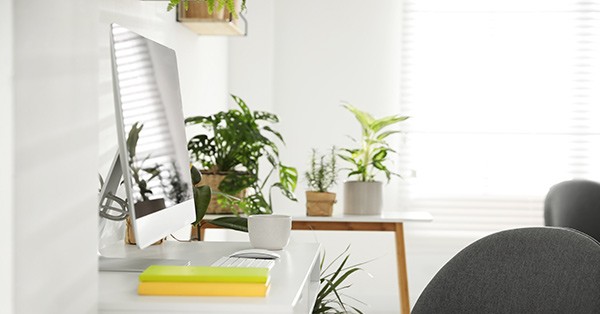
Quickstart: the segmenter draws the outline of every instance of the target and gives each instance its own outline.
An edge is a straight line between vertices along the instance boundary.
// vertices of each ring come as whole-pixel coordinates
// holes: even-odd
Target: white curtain
[[[406,144],[403,149],[404,172],[413,174],[406,179],[404,195],[410,209],[430,211],[435,217],[435,223],[419,225],[419,229],[429,233],[481,235],[508,228],[543,224],[543,198],[551,185],[572,178],[600,179],[600,6],[596,2],[555,0],[551,1],[429,0],[406,0],[403,30],[402,113],[412,116],[406,123]]]

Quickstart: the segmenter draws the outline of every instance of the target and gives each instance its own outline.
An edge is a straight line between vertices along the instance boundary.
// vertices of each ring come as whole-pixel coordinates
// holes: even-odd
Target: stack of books
[[[188,296],[236,296],[263,297],[267,295],[270,285],[269,268],[196,266],[176,266],[154,265],[147,268],[139,277],[138,295]]]

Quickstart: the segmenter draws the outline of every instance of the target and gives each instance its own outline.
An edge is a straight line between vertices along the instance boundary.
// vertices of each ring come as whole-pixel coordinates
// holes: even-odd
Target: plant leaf
[[[278,187],[284,196],[289,199],[293,201],[297,201],[297,199],[294,193],[283,186],[280,182],[275,182],[271,187],[271,188],[276,187]]]
[[[374,119],[369,113],[362,111],[348,103],[344,103],[343,106],[345,108],[355,115],[355,117],[361,125],[361,126],[363,130],[363,134],[369,132],[371,129],[371,124],[373,123]]]
[[[291,191],[291,192],[295,191],[297,184],[298,178],[298,174],[297,169],[293,167],[289,167],[282,164],[279,164],[279,183],[287,190]]]
[[[202,116],[193,116],[185,119],[184,122],[186,125],[205,124],[210,124],[211,120],[211,118],[210,117]]]
[[[191,165],[190,164],[190,169],[192,182],[194,186],[198,184],[202,179],[202,175],[201,173],[195,166]]]
[[[283,138],[282,135],[278,132],[274,130],[268,126],[264,126],[263,129],[273,134],[283,143],[285,143]]]
[[[372,156],[373,163],[377,162],[378,163],[384,160],[386,160],[385,159],[387,155],[387,150],[383,148],[381,148]]]
[[[129,155],[130,159],[131,159],[135,158],[136,152],[136,148],[140,133],[143,128],[143,124],[139,124],[139,122],[135,122],[132,126],[128,135],[127,141],[127,148]]]
[[[406,120],[410,117],[406,116],[401,116],[396,115],[392,116],[389,116],[381,118],[372,122],[371,126],[370,126],[374,133],[376,133],[387,126],[401,122]]]
[[[397,131],[387,131],[382,133],[378,135],[377,134],[376,140],[378,141],[382,141],[389,136],[397,133],[401,133],[402,132],[395,130]]]
[[[244,232],[248,232],[248,229],[247,218],[243,217],[220,217],[209,221],[211,224],[222,227],[235,230]]]
[[[279,121],[278,116],[272,113],[263,111],[254,111],[254,119],[257,120],[261,120],[273,123],[278,123]]]
[[[210,202],[212,193],[210,186],[203,186],[199,187],[193,187],[194,200],[196,216],[196,219],[193,224],[197,224],[201,222],[206,212]]]

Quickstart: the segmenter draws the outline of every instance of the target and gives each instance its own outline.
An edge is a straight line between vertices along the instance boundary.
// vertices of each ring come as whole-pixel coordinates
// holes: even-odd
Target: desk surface
[[[263,298],[245,297],[180,297],[158,296],[141,296],[137,295],[138,273],[100,272],[99,279],[99,312],[104,313],[181,313],[195,312],[216,313],[309,313],[319,288],[319,243],[291,243],[282,251],[277,252],[282,256],[271,270],[271,288],[267,297]],[[118,245],[102,249],[102,255],[108,257],[183,259],[191,260],[192,265],[210,265],[219,258],[238,250],[250,248],[249,242],[199,242],[183,243],[168,241],[167,242],[141,250],[129,245]]]

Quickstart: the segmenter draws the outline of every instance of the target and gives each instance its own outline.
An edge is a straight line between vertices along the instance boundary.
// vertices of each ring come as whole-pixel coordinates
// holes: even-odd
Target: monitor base
[[[131,258],[116,258],[100,256],[98,258],[98,265],[99,271],[126,272],[143,272],[148,267],[152,265],[165,265],[188,266],[192,263],[188,260],[166,259]]]

